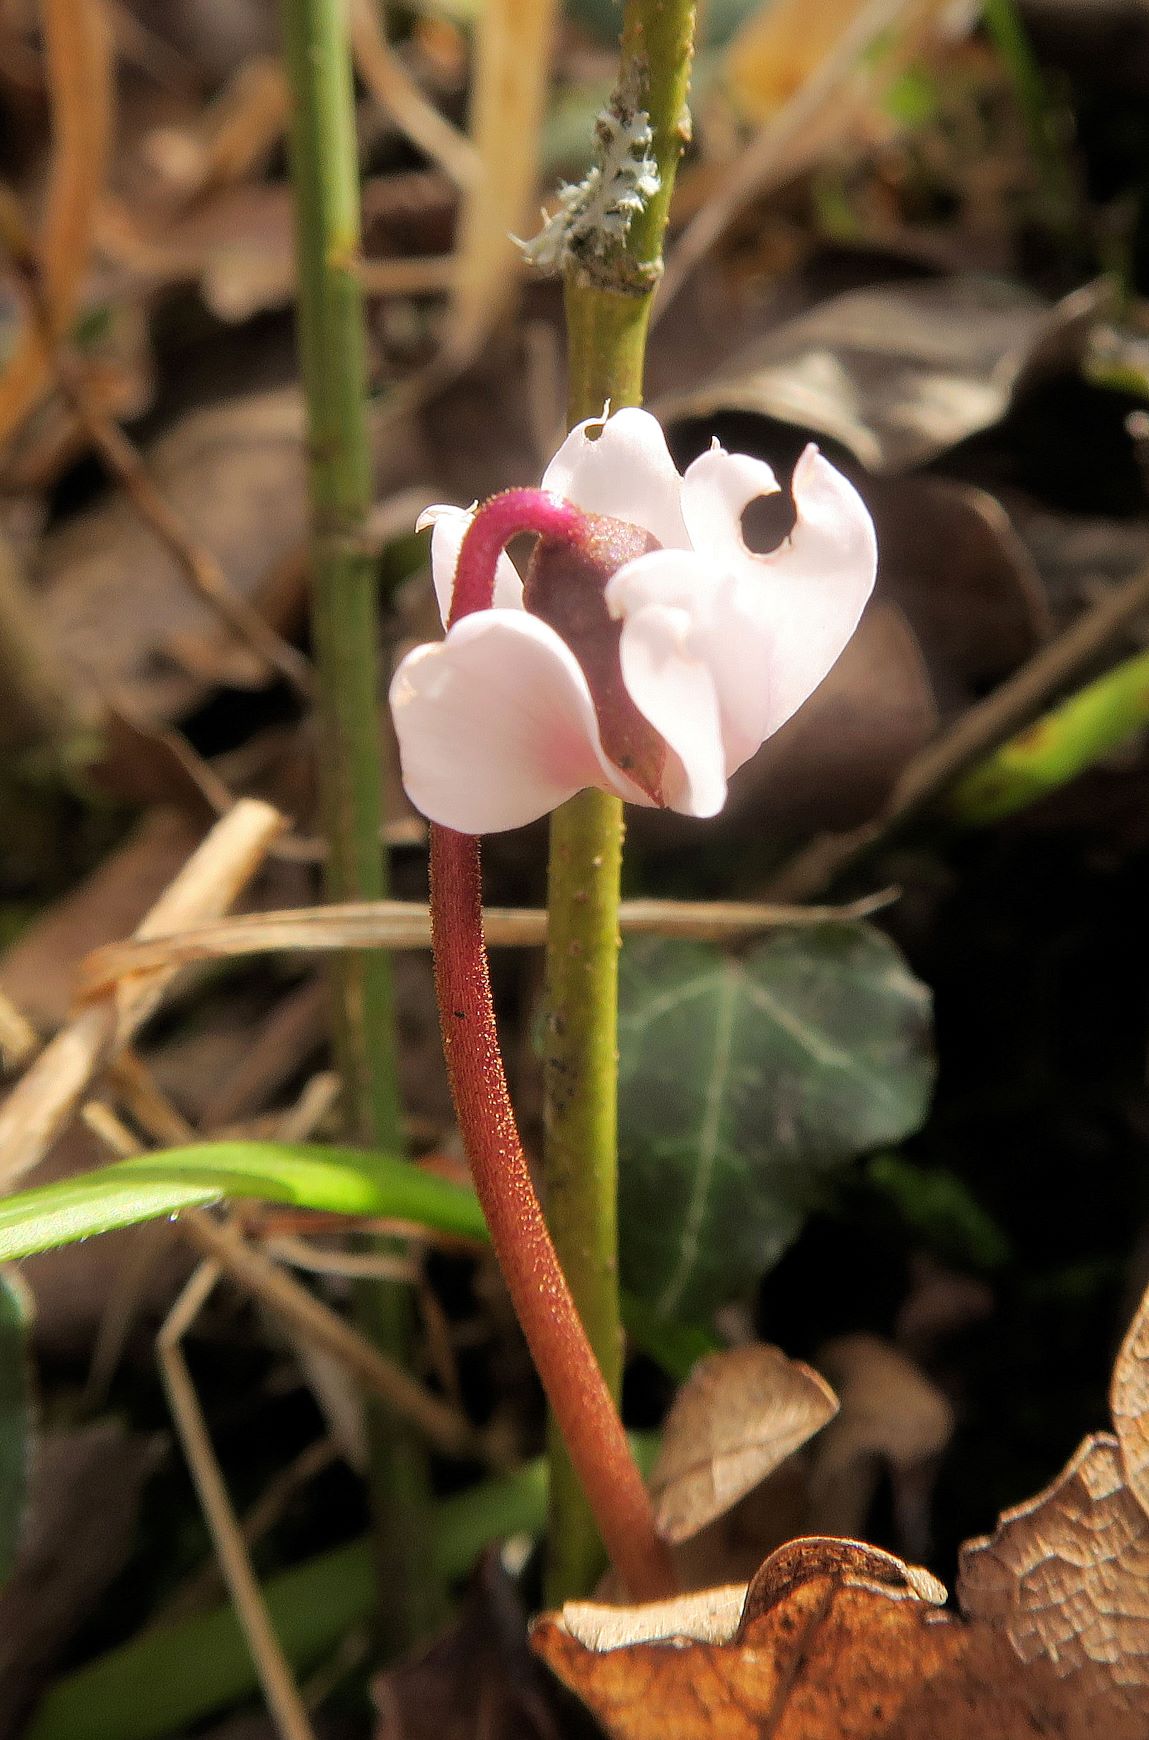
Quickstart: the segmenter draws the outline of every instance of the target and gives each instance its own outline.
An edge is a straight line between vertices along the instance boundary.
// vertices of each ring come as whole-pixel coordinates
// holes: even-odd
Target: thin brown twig
[[[148,528],[171,557],[194,592],[244,645],[269,669],[283,678],[304,701],[311,701],[314,688],[310,663],[299,650],[288,643],[245,598],[235,591],[213,552],[195,538],[157,485],[139,449],[118,424],[108,417],[91,391],[84,366],[61,347],[54,352],[55,372],[63,393],[86,434]]]
[[[329,904],[321,907],[272,911],[203,925],[156,941],[137,938],[101,947],[86,958],[79,973],[78,994],[82,999],[106,994],[114,984],[137,974],[179,964],[275,952],[327,952],[372,948],[419,949],[431,947],[431,927],[427,906],[416,902],[382,901]],[[774,903],[706,902],[639,900],[621,903],[621,928],[624,935],[652,935],[715,941],[740,940],[767,929],[855,920],[872,915],[895,898],[890,889],[842,906],[799,906]],[[486,908],[485,915],[486,940],[490,946],[538,947],[546,940],[547,913],[544,909]]]
[[[232,1279],[293,1325],[302,1336],[335,1356],[394,1411],[412,1422],[436,1448],[448,1455],[485,1458],[478,1434],[460,1413],[409,1376],[401,1366],[380,1354],[349,1324],[244,1239],[233,1225],[223,1228],[204,1211],[190,1209],[181,1214],[180,1223],[203,1254],[209,1256]]]
[[[315,1740],[310,1719],[276,1633],[220,1469],[182,1350],[182,1339],[218,1279],[219,1270],[212,1261],[201,1262],[171,1311],[157,1338],[157,1353],[171,1414],[186,1455],[219,1564],[253,1657],[270,1713],[283,1740]]]
[[[766,893],[779,900],[802,900],[817,895],[918,814],[962,773],[1026,724],[1055,692],[1083,672],[1149,605],[1149,570],[1147,566],[1117,587],[1035,654],[1019,671],[964,714],[945,733],[923,748],[908,764],[879,815],[861,827],[842,834],[821,836],[810,843],[771,879]]]

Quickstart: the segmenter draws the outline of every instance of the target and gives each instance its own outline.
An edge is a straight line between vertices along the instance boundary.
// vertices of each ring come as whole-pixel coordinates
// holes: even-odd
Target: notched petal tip
[[[641,408],[626,407],[606,417],[586,419],[572,430],[544,473],[543,488],[556,493],[585,511],[631,522],[646,530],[665,548],[684,548],[688,542],[680,504],[681,481],[658,420]]]

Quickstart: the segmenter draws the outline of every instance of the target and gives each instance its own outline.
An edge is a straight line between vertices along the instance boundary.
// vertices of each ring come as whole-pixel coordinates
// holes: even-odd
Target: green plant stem
[[[946,795],[943,808],[949,817],[965,826],[981,826],[1007,817],[1067,783],[1149,723],[1149,653],[1139,653],[1075,693],[969,770]]]
[[[377,565],[366,540],[373,478],[367,423],[367,379],[362,295],[351,268],[360,248],[359,188],[352,78],[345,9],[339,0],[280,0],[292,107],[290,139],[298,254],[298,341],[307,411],[312,518],[312,628],[318,677],[323,795],[328,846],[327,891],[333,901],[382,899],[387,892],[380,769]],[[390,963],[380,951],[341,957],[336,973],[336,1050],[344,1084],[346,1124],[352,1139],[399,1152],[401,1137]],[[432,1620],[437,1603],[420,1556],[418,1516],[425,1475],[415,1445],[373,1408],[370,1419],[373,1500],[382,1559],[380,1590],[387,1641],[400,1648]],[[364,1328],[391,1357],[402,1359],[410,1339],[410,1301],[404,1289],[374,1281],[357,1289],[356,1304]]]
[[[600,1367],[617,1399],[622,1363],[617,1250],[617,1024],[618,917],[623,829],[622,808],[617,798],[587,790],[560,808],[552,818],[548,880],[547,1021],[544,1055],[545,1105],[544,1182],[551,1235]],[[677,164],[689,136],[688,96],[695,10],[690,0],[626,0],[621,45],[618,99],[650,116],[660,188],[633,221],[624,244],[592,265],[573,261],[566,273],[570,423],[600,414],[608,400],[615,409],[641,403],[646,337]],[[551,1507],[548,1540],[547,1598],[555,1604],[588,1591],[602,1566],[602,1551],[584,1495],[555,1428],[550,1433]]]

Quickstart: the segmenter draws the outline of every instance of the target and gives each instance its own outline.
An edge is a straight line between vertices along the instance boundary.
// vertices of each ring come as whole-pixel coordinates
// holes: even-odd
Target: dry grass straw
[[[476,21],[471,103],[471,134],[482,172],[467,193],[461,219],[457,269],[446,347],[447,356],[458,366],[471,358],[510,308],[519,276],[519,257],[511,238],[537,228],[533,210],[537,187],[540,137],[550,76],[557,6],[554,0],[486,0]]]
[[[83,1100],[96,1074],[124,1047],[153,1013],[178,970],[177,962],[140,974],[82,1010],[48,1043],[0,1108],[0,1188],[9,1187],[35,1165]],[[215,826],[138,927],[137,938],[145,941],[221,915],[251,879],[283,825],[283,818],[268,804],[245,798]]]
[[[155,938],[138,938],[97,949],[81,965],[78,994],[84,998],[105,996],[116,986],[142,974],[203,961],[279,952],[323,953],[380,948],[428,949],[431,941],[429,911],[422,903],[382,901],[275,911],[200,925],[181,934]],[[732,941],[774,928],[858,919],[871,915],[893,899],[893,891],[886,890],[844,906],[800,906],[761,903],[636,900],[621,903],[620,920],[623,935],[655,935],[697,940]],[[545,943],[547,915],[544,909],[489,908],[484,911],[485,934],[489,946],[536,947]]]
[[[483,1457],[479,1439],[464,1415],[413,1379],[400,1365],[378,1352],[365,1337],[249,1241],[234,1222],[219,1223],[209,1212],[188,1208],[181,1213],[179,1224],[203,1257],[310,1344],[330,1355],[390,1408],[417,1427],[434,1447],[446,1455]],[[131,1110],[148,1136],[162,1144],[180,1144],[197,1139],[194,1131],[170,1103],[137,1059],[119,1077]],[[141,1144],[109,1107],[93,1103],[85,1107],[84,1118],[118,1158],[141,1152]],[[310,1133],[297,1114],[290,1122],[300,1140]],[[325,1266],[328,1272],[338,1271],[338,1253],[329,1252]],[[280,1130],[281,1139],[292,1139],[289,1131]]]
[[[102,0],[40,0],[53,144],[43,218],[34,251],[35,267],[42,289],[44,320],[30,311],[0,375],[0,444],[7,440],[37,403],[52,379],[52,345],[66,334],[79,308],[111,149],[115,100],[113,50]]]
[[[475,147],[428,100],[410,76],[384,36],[377,0],[350,0],[350,36],[356,67],[370,93],[408,139],[441,168],[460,189],[473,187],[481,173],[481,163]]]
[[[157,1339],[158,1358],[171,1413],[187,1459],[219,1565],[253,1657],[270,1713],[282,1740],[314,1740],[314,1732],[301,1695],[276,1634],[236,1514],[232,1506],[182,1350],[182,1340],[219,1278],[220,1269],[211,1260],[200,1263],[166,1320]]]
[[[837,42],[731,165],[682,234],[671,253],[655,304],[652,325],[660,319],[688,277],[750,200],[758,200],[804,170],[842,134],[859,123],[873,105],[877,83],[887,81],[905,65],[902,57],[874,52],[899,29],[907,28],[905,17],[928,19],[942,11],[942,0],[860,0]],[[917,37],[908,34],[907,43],[916,47]]]

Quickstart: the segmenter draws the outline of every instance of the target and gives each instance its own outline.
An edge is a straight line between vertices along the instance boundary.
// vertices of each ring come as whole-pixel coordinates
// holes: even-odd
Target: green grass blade
[[[255,1142],[219,1142],[165,1150],[113,1164],[97,1172],[18,1193],[0,1201],[0,1261],[9,1261],[91,1236],[227,1199],[247,1199],[345,1215],[381,1217],[411,1222],[441,1232],[485,1240],[487,1230],[473,1192],[392,1157],[349,1148]]]
[[[230,1606],[146,1632],[59,1680],[46,1694],[28,1731],[27,1740],[158,1740],[258,1692],[257,1678],[243,1635]],[[351,1630],[371,1620],[375,1596],[370,1544],[364,1539],[326,1553],[269,1580],[265,1587],[269,1611],[288,1660],[298,1672],[306,1672],[332,1653]],[[546,1470],[537,1462],[440,1503],[434,1512],[430,1557],[436,1571],[448,1582],[464,1575],[486,1543],[513,1533],[540,1533],[546,1511]]]

